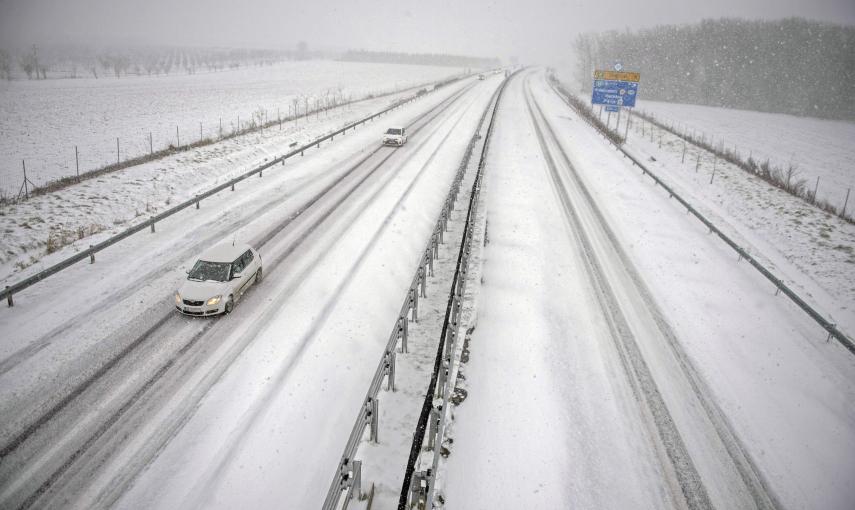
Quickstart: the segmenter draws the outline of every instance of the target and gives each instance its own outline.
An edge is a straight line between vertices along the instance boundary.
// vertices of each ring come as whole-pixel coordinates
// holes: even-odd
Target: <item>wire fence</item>
[[[149,229],[154,233],[156,223],[183,210],[194,206],[198,209],[202,200],[227,189],[234,191],[236,184],[254,175],[262,176],[264,170],[277,165],[284,164],[284,161],[297,155],[302,155],[305,150],[314,147],[320,147],[323,142],[332,141],[339,135],[346,135],[347,131],[355,129],[361,125],[415,100],[424,95],[420,92],[398,100],[388,107],[378,112],[351,123],[336,131],[319,137],[308,143],[234,178],[178,204],[95,245],[90,245],[88,249],[71,256],[40,272],[6,287],[0,291],[0,299],[5,299],[9,307],[14,306],[14,295],[63,270],[77,263],[88,259],[90,263],[95,263],[95,254],[138,232]],[[464,78],[462,77],[446,80],[435,86],[434,91],[439,86]]]
[[[636,166],[642,170],[643,175],[649,176],[652,180],[683,206],[693,216],[706,226],[711,234],[716,234],[720,239],[737,253],[739,262],[744,259],[764,277],[776,287],[775,295],[782,293],[817,323],[828,335],[829,341],[832,337],[851,353],[855,355],[855,341],[837,327],[837,324],[832,322],[810,305],[785,283],[714,224],[673,189],[656,174],[652,172],[620,142],[615,142],[610,135],[614,135],[609,131],[605,131],[603,127],[591,121],[587,115],[582,115],[583,119],[605,138],[613,143],[618,150]],[[557,94],[576,112],[580,112],[573,95],[568,92],[556,79],[550,78],[549,82]],[[586,110],[590,112],[590,106]]]
[[[317,94],[297,94],[277,106],[269,108],[260,107],[253,111],[228,117],[206,118],[206,120],[186,121],[168,128],[124,130],[125,136],[104,136],[100,142],[83,141],[64,147],[46,147],[35,151],[37,155],[13,162],[4,162],[6,170],[0,173],[0,206],[59,189],[115,171],[162,158],[184,150],[204,146],[249,133],[288,128],[287,124],[316,119],[357,103],[420,89],[426,91],[430,88],[436,88],[462,77],[457,75],[438,81],[434,81],[371,93],[355,98],[338,90]]]

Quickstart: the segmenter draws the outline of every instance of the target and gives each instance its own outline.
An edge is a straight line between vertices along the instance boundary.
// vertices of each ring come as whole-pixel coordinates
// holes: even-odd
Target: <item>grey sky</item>
[[[520,2],[505,0],[400,0],[395,2],[371,0],[141,0],[0,0],[0,45],[21,47],[31,44],[59,44],[70,42],[106,45],[115,43],[278,48],[292,48],[300,39],[308,42],[311,48],[353,48],[418,52],[434,52],[503,57],[517,55],[527,62],[542,63],[562,60],[575,32],[650,26],[655,24],[692,22],[708,17],[774,18],[799,16],[851,25],[855,24],[855,0],[547,0]]]

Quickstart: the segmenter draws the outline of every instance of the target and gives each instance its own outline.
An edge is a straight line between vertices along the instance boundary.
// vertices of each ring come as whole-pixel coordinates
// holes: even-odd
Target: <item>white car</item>
[[[401,127],[392,127],[387,130],[383,137],[383,145],[390,145],[401,146],[407,142],[407,137],[405,132],[405,128]]]
[[[260,281],[262,277],[262,261],[257,251],[245,244],[229,242],[224,242],[206,250],[188,273],[187,279],[181,286],[174,296],[176,309],[183,314],[198,316],[205,316],[231,312],[235,304],[243,295],[251,285]]]

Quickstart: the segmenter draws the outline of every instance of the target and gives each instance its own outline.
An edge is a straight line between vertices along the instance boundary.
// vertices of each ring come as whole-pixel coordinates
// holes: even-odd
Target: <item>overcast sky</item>
[[[279,48],[293,48],[297,41],[305,40],[311,48],[388,50],[414,52],[436,52],[506,58],[514,54],[527,63],[546,63],[563,60],[575,32],[644,27],[666,23],[685,23],[711,17],[779,18],[793,15],[855,26],[855,0],[536,0],[520,1],[498,0],[301,0],[0,0],[0,47],[23,47],[32,44],[62,44],[70,42],[98,45],[123,44],[147,44]]]

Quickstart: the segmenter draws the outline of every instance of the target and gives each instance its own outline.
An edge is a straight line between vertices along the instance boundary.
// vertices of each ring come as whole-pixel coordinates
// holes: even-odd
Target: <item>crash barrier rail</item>
[[[759,272],[776,287],[775,296],[782,292],[828,333],[827,341],[834,338],[851,353],[855,355],[855,342],[804,300],[800,296],[721,230],[677,193],[674,190],[621,145],[615,143],[583,115],[580,115],[588,124],[596,130],[618,150],[635,165],[642,169],[642,174],[648,176],[658,185],[668,192],[670,198],[674,198],[694,216],[708,228],[710,233],[714,233],[738,254],[738,261],[745,259]],[[556,93],[567,105],[576,110],[572,102],[567,99],[566,94],[556,86],[555,79],[550,76],[549,84]]]
[[[435,479],[448,415],[447,410],[455,383],[450,378],[459,337],[462,302],[465,292],[471,247],[482,180],[486,159],[499,105],[506,85],[516,72],[506,79],[497,93],[471,192],[469,205],[455,270],[433,369],[414,434],[399,498],[398,510],[404,510],[414,507],[424,509],[432,508],[435,486]],[[428,437],[425,451],[433,451],[431,467],[416,472],[416,465],[423,450],[426,432]]]
[[[439,244],[444,243],[444,233],[447,229],[450,215],[453,210],[473,152],[480,138],[481,127],[490,109],[488,104],[477,124],[478,128],[469,142],[428,242],[425,248],[394,324],[386,346],[361,406],[330,485],[322,509],[327,510],[338,508],[346,509],[349,503],[355,497],[363,499],[361,461],[354,459],[367,427],[369,430],[369,441],[377,443],[379,432],[379,402],[378,395],[385,378],[387,391],[395,391],[395,366],[397,353],[407,353],[408,321],[418,322],[418,305],[420,297],[426,298],[426,276],[433,276],[433,263],[439,253]],[[504,86],[505,80],[491,100],[491,104],[497,98]],[[400,339],[401,343],[400,352],[397,346]],[[342,505],[341,498],[343,493],[345,497]]]
[[[280,163],[284,165],[285,160],[289,159],[313,147],[318,147],[327,140],[332,141],[336,135],[345,135],[347,131],[353,129],[417,99],[426,95],[418,92],[413,96],[397,101],[387,108],[362,119],[349,124],[340,129],[328,134],[321,136],[308,143],[217,186],[158,214],[111,237],[61,261],[48,268],[14,284],[6,287],[0,291],[0,299],[5,298],[9,307],[14,306],[13,295],[75,264],[88,258],[91,264],[95,262],[95,254],[134,234],[149,228],[154,233],[156,223],[194,205],[198,210],[202,200],[229,188],[233,191],[235,184],[257,174],[262,177],[263,171]]]

